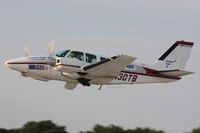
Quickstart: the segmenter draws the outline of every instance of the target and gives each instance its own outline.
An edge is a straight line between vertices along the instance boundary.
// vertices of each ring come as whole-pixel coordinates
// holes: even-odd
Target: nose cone
[[[9,68],[17,71],[24,72],[26,71],[26,67],[23,63],[25,59],[26,58],[21,57],[23,58],[20,58],[8,60],[5,62],[5,66]]]
[[[12,66],[13,61],[12,60],[8,60],[5,62],[5,66],[9,68],[12,68],[13,64]]]

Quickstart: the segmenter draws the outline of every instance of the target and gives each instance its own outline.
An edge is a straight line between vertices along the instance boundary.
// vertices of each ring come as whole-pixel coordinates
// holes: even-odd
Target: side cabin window
[[[97,58],[96,55],[91,54],[87,53],[86,54],[86,62],[89,63],[96,63],[97,62]]]
[[[100,61],[103,61],[107,59],[108,58],[102,57],[100,57]]]
[[[69,53],[71,54],[68,55],[68,58],[75,58],[81,61],[84,61],[84,54],[81,52],[77,51],[73,51]]]

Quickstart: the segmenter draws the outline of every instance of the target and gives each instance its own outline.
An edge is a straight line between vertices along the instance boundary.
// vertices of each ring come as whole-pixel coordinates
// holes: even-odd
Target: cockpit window
[[[73,51],[69,53],[68,58],[75,58],[81,61],[84,61],[84,54],[81,52],[77,51]]]
[[[96,63],[97,61],[97,57],[96,56],[92,54],[86,53],[86,62],[89,63]]]
[[[56,56],[60,57],[64,57],[68,54],[70,50],[63,50],[61,51],[57,53],[56,52]]]

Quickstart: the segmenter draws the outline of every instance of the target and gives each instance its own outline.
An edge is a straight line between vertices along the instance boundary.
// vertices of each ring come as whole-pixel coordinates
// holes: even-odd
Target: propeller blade
[[[48,45],[48,53],[49,55],[48,60],[48,64],[51,66],[55,66],[56,62],[56,60],[53,56],[54,54],[55,44],[54,40],[53,40],[49,42]]]
[[[24,48],[24,56],[26,57],[30,55],[30,51],[28,47],[26,45]]]
[[[49,42],[48,50],[50,58],[51,57],[52,57],[54,53],[54,50],[55,44],[54,40],[53,40]]]

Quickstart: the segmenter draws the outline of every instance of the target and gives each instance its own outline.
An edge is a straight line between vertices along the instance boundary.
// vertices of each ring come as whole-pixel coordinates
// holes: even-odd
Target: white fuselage
[[[8,67],[21,73],[25,77],[30,77],[37,80],[47,81],[52,80],[57,80],[66,82],[65,88],[73,90],[79,83],[85,86],[95,85],[99,85],[126,84],[130,84],[153,83],[164,83],[176,81],[180,79],[185,75],[192,74],[192,72],[186,71],[185,72],[184,68],[188,60],[193,46],[193,42],[180,41],[176,41],[154,64],[148,66],[146,65],[141,65],[133,63],[137,58],[132,56],[124,55],[120,55],[107,58],[93,54],[85,52],[73,50],[64,50],[60,51],[53,56],[53,49],[50,49],[49,56],[28,56],[10,60],[6,61],[5,64]]]
[[[62,58],[62,60],[66,60],[66,64],[58,65],[53,67],[45,62],[46,58],[48,58],[49,57],[41,56],[32,56],[28,57],[24,57],[7,61],[5,64],[8,67],[14,70],[21,72],[23,76],[33,78],[37,80],[47,81],[52,80],[58,80],[68,82],[78,82],[76,79],[77,75],[76,71],[81,71],[81,67],[82,67],[87,64],[86,63],[79,61],[76,60],[78,59],[72,59]],[[118,76],[114,77],[111,81],[109,77],[109,83],[104,80],[108,77],[102,78],[103,79],[96,77],[98,78],[91,80],[90,84],[100,85],[107,84],[130,84],[151,83],[163,83],[172,82],[177,80],[180,78],[174,77],[169,77],[167,76],[154,74],[153,72],[151,73],[146,69],[143,67],[137,65],[131,64],[130,64],[120,72]],[[66,71],[70,71],[67,74]],[[62,70],[64,71],[66,72],[62,72]],[[86,78],[90,78],[89,76]]]

